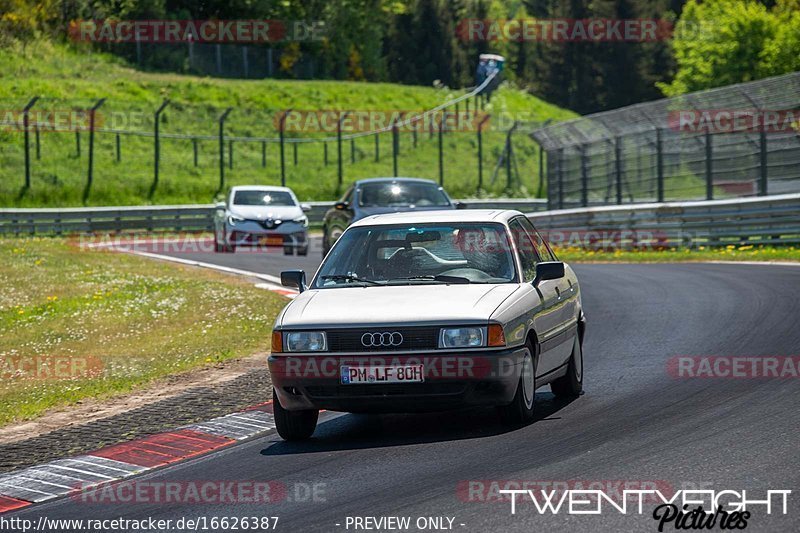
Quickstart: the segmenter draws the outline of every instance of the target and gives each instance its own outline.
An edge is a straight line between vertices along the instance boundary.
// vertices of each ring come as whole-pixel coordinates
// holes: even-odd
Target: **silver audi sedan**
[[[522,424],[533,419],[536,389],[548,383],[555,396],[577,396],[582,392],[583,366],[582,346],[585,324],[578,281],[572,269],[558,259],[522,212],[505,210],[461,210],[377,215],[357,221],[342,234],[308,285],[303,270],[283,271],[282,284],[299,288],[300,294],[277,316],[272,337],[272,352],[268,360],[272,378],[275,419],[278,432],[286,440],[306,439],[313,434],[320,409],[350,412],[407,412],[452,409],[472,405],[496,406],[500,417],[509,424]]]

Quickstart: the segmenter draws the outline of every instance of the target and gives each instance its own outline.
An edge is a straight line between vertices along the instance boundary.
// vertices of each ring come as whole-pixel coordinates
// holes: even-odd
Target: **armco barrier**
[[[682,246],[739,244],[792,244],[800,242],[800,193],[764,197],[710,201],[656,203],[567,209],[528,214],[528,218],[552,243],[563,246],[595,247]]]
[[[178,206],[95,207],[72,208],[21,209],[11,208],[0,209],[0,234],[24,235],[47,234],[67,234],[97,232],[156,231],[212,231],[215,211],[215,205],[184,205]],[[538,199],[487,199],[485,200],[460,200],[470,208],[516,209],[525,212],[542,210],[546,208],[546,201]],[[309,202],[311,209],[307,214],[312,224],[321,222],[326,211],[332,206],[334,202]]]

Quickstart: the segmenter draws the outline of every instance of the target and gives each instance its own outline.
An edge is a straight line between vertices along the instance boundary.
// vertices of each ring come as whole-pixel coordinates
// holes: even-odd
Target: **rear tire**
[[[504,424],[511,426],[518,426],[531,421],[534,417],[535,403],[535,394],[536,388],[534,350],[530,343],[526,343],[526,352],[523,359],[519,380],[514,398],[510,404],[498,408],[499,415]]]
[[[275,420],[277,432],[285,441],[296,441],[305,440],[311,437],[315,430],[317,424],[319,412],[318,410],[288,411],[283,408],[280,403],[276,393],[273,388],[273,412]]]
[[[580,339],[580,335],[576,334],[574,342],[573,349],[568,365],[567,371],[565,375],[555,380],[550,384],[551,390],[556,397],[563,398],[573,398],[579,396],[582,391],[583,367],[582,344]]]
[[[292,246],[284,246],[284,255],[293,255],[294,253],[294,247]]]
[[[298,248],[297,251],[297,255],[300,256],[307,256],[308,254],[308,245],[306,245],[306,246]]]

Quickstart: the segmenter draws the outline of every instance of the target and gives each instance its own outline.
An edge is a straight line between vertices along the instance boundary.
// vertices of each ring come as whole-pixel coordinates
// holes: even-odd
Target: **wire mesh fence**
[[[234,184],[284,184],[291,187],[305,200],[335,199],[353,179],[377,176],[416,176],[440,181],[453,196],[532,196],[544,188],[539,179],[539,149],[525,133],[541,125],[540,121],[518,122],[482,111],[485,103],[476,87],[431,108],[417,111],[293,110],[233,108],[193,105],[157,100],[139,103],[98,99],[20,99],[0,102],[0,200],[5,206],[133,205],[141,203],[168,204],[208,202]]]
[[[613,111],[596,114],[538,129],[531,135],[545,150],[549,205],[554,208],[656,201],[714,199],[800,192],[800,72],[758,81],[735,85],[632,106]]]

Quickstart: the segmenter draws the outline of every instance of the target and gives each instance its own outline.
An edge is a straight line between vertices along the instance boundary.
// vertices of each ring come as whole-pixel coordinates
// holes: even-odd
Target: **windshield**
[[[234,205],[261,206],[267,205],[278,206],[292,206],[296,205],[294,200],[291,194],[285,191],[242,190],[235,191],[233,202]]]
[[[383,182],[362,184],[360,188],[359,203],[360,207],[405,207],[409,206],[424,207],[436,206],[447,207],[451,205],[446,195],[439,186],[434,184],[415,182]]]
[[[461,283],[507,283],[516,279],[513,256],[505,228],[501,223],[454,223],[449,224],[403,225],[360,227],[348,229],[337,242],[322,266],[314,282],[314,288],[327,288],[355,286]]]

